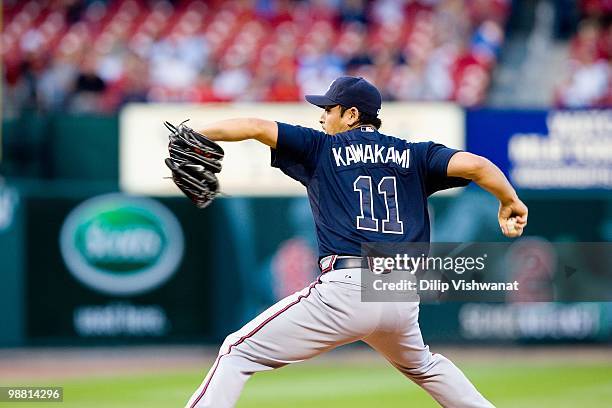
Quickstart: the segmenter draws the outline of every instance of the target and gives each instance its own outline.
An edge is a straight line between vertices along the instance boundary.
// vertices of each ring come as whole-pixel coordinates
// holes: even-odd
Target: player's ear
[[[351,122],[350,121],[350,125],[351,127],[356,125],[359,121],[359,112],[357,108],[355,107],[351,107],[348,111],[348,112],[350,116],[349,118]]]

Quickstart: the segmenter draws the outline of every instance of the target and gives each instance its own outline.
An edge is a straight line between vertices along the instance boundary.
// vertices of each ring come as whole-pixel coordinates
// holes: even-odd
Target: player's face
[[[346,131],[350,129],[355,121],[355,112],[353,112],[354,108],[345,111],[343,115],[341,115],[341,108],[338,104],[337,106],[331,106],[325,107],[320,119],[320,123],[324,131],[328,134],[332,135]]]

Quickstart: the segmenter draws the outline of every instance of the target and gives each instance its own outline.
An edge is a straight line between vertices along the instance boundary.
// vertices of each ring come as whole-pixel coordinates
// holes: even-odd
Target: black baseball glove
[[[193,201],[198,208],[206,208],[219,194],[219,184],[216,174],[221,171],[221,162],[224,156],[224,152],[220,145],[187,126],[183,122],[177,127],[166,121],[164,123],[170,132],[168,149],[170,157],[165,159],[165,164],[171,169],[173,181],[186,196]]]

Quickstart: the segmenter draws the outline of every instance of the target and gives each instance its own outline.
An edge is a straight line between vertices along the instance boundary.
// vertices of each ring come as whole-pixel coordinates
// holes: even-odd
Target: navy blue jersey
[[[306,186],[316,227],[320,257],[335,254],[360,256],[362,242],[430,242],[430,229],[426,198],[438,190],[467,185],[469,180],[447,177],[447,165],[452,155],[458,151],[433,142],[413,143],[380,133],[372,127],[366,126],[331,136],[309,128],[278,123],[278,140],[276,149],[272,149],[272,165]]]

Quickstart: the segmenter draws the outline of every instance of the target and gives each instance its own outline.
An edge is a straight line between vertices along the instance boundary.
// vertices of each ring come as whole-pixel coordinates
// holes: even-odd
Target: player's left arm
[[[453,155],[448,163],[447,171],[447,175],[451,177],[459,177],[471,180],[487,191],[494,195],[500,202],[500,206],[498,216],[498,220],[503,233],[508,237],[517,237],[521,235],[527,223],[528,211],[527,207],[519,198],[516,192],[501,170],[494,164],[486,158],[467,152],[458,152]]]
[[[222,141],[235,142],[250,139],[254,139],[272,148],[276,148],[278,137],[278,127],[277,122],[254,118],[237,118],[218,121],[209,124],[200,129],[200,133],[214,141]]]

